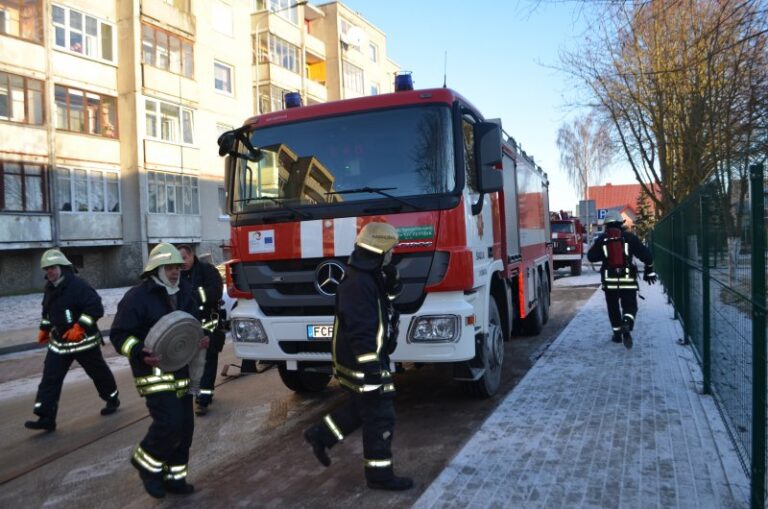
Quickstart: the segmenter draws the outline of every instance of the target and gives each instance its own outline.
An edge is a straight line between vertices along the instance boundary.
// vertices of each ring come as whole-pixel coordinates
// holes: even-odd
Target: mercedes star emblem
[[[315,272],[315,280],[314,285],[318,292],[327,296],[335,296],[337,288],[345,273],[345,269],[341,263],[334,261],[326,261],[318,266]]]

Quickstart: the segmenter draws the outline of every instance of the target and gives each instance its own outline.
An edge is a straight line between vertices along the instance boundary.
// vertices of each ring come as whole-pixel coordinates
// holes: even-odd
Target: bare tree
[[[600,6],[607,14],[595,25],[583,49],[562,55],[568,70],[587,86],[596,108],[611,122],[615,143],[620,147],[644,190],[662,213],[667,212],[698,187],[705,176],[715,172],[722,184],[718,197],[729,201],[745,187],[737,183],[745,174],[750,155],[765,149],[767,136],[765,110],[768,99],[768,55],[766,51],[768,17],[764,0],[719,1],[715,0],[653,0],[642,2],[618,2]],[[724,219],[731,237],[739,232],[739,212]],[[723,210],[742,210],[741,206],[723,206]]]
[[[582,199],[589,200],[588,189],[590,183],[600,182],[606,170],[612,159],[613,148],[606,124],[598,121],[594,112],[585,116],[579,117],[569,124],[563,124],[558,131],[557,144],[560,151],[560,157],[561,167],[566,171],[570,181],[574,186]]]

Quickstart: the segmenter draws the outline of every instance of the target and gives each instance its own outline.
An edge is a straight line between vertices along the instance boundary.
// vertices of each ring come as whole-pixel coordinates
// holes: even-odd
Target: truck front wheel
[[[484,371],[482,376],[477,380],[465,384],[468,393],[474,397],[485,398],[493,396],[500,386],[504,354],[504,334],[500,316],[495,299],[491,297],[489,305],[489,320],[487,332],[481,345],[482,351],[478,351],[477,356],[481,358]]]
[[[306,371],[299,366],[298,370],[288,370],[284,362],[277,365],[279,374],[284,385],[291,390],[298,393],[314,393],[321,392],[327,386],[332,375],[320,372]]]

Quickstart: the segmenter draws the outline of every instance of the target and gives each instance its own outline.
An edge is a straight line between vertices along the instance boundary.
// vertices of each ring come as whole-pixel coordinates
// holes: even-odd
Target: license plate
[[[307,325],[307,335],[308,339],[331,339],[333,336],[333,324],[326,324],[324,325]]]

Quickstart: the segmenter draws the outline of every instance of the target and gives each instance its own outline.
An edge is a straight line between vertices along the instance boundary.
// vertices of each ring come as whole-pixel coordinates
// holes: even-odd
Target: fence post
[[[706,232],[706,227],[710,218],[709,209],[709,197],[708,193],[704,192],[700,195],[700,209],[699,234],[701,238],[702,284],[702,352],[703,394],[711,394],[711,374],[710,339],[711,335],[710,326],[710,288],[709,255],[709,236]]]
[[[753,390],[752,399],[753,408],[751,466],[751,508],[756,509],[764,508],[765,492],[765,476],[766,460],[765,456],[766,434],[766,325],[765,235],[764,172],[763,164],[750,165],[750,173],[752,236],[753,241],[751,257],[752,299]]]

